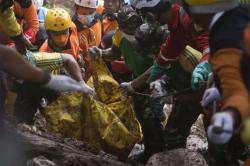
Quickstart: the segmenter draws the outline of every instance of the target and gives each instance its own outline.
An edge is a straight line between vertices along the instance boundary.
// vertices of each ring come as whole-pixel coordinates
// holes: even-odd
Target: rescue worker
[[[35,45],[38,47],[38,50],[48,37],[46,33],[45,26],[44,28],[45,17],[47,13],[48,9],[45,7],[44,6],[44,0],[34,0],[35,5],[37,10],[37,12],[39,23],[39,31],[37,32],[36,41]]]
[[[75,0],[75,5],[74,10],[73,21],[75,24],[77,28],[78,36],[80,47],[82,50],[82,56],[84,60],[86,69],[86,79],[88,79],[92,73],[92,68],[90,65],[88,57],[88,48],[95,46],[99,46],[100,43],[102,38],[102,32],[101,28],[102,28],[101,22],[99,18],[99,16],[96,11],[98,1],[96,0]]]
[[[1,155],[1,165],[9,166],[14,165],[20,165],[20,160],[26,152],[20,149],[26,149],[20,145],[21,144],[16,142],[21,140],[15,132],[15,128],[9,126],[13,126],[9,123],[6,123],[7,117],[5,120],[4,112],[5,96],[4,96],[6,88],[2,78],[3,74],[8,74],[19,79],[35,83],[37,87],[42,86],[46,88],[60,92],[67,91],[77,91],[82,92],[84,87],[78,82],[67,76],[59,75],[53,75],[49,73],[26,62],[23,57],[12,49],[2,45],[0,45],[0,69],[1,71],[0,78],[0,129],[1,133],[0,142],[2,148]],[[8,152],[5,150],[8,149]]]
[[[104,1],[104,11],[101,16],[103,34],[104,34],[99,48],[106,49],[112,46],[112,38],[115,32],[115,31],[118,27],[117,19],[116,18],[115,13],[117,14],[119,10],[123,12],[130,11],[128,10],[133,10],[130,6],[126,4],[121,2],[121,0],[108,0]],[[115,80],[119,82],[120,83],[126,81],[130,81],[132,78],[132,74],[126,66],[124,60],[123,56],[120,57],[122,58],[109,62],[111,61],[106,61],[106,64],[111,72]]]
[[[190,20],[189,16],[182,7],[178,4],[173,4],[168,0],[159,0],[147,1],[141,0],[143,1],[134,1],[133,5],[139,13],[140,12],[144,16],[151,12],[157,21],[162,25],[167,24],[170,34],[168,38],[162,46],[162,48],[150,72],[148,81],[153,80],[154,76],[162,72],[167,65],[169,59],[173,59],[177,58],[187,45],[188,45],[197,50],[203,53],[203,57],[201,61],[207,60],[209,55],[208,38],[208,33]],[[198,80],[201,82],[207,80],[207,75],[201,75],[205,77],[202,77],[194,74],[192,77],[192,83],[196,90],[199,88],[199,84]]]
[[[109,32],[114,31],[118,26],[118,24],[116,18],[114,14],[118,12],[121,7],[122,3],[121,0],[105,0],[104,3],[104,11],[101,16],[102,24],[102,34],[104,35]]]
[[[205,29],[209,29],[209,43],[211,52],[210,61],[215,77],[215,82],[221,94],[221,100],[222,106],[220,110],[213,115],[211,124],[208,128],[207,133],[209,144],[209,157],[211,165],[239,165],[238,160],[243,155],[244,149],[240,139],[237,134],[233,134],[236,129],[237,131],[241,124],[249,114],[249,76],[245,74],[249,71],[249,58],[245,52],[245,49],[243,43],[243,32],[249,21],[249,12],[246,6],[240,6],[238,0],[205,0],[201,1],[195,0],[185,0],[187,8],[191,14],[195,22]]]
[[[3,44],[7,44],[11,46],[13,46],[13,41],[15,44],[16,48],[21,54],[25,54],[26,52],[26,48],[28,47],[32,47],[32,43],[34,43],[36,39],[36,34],[38,30],[39,25],[38,24],[38,20],[35,7],[32,0],[1,0],[0,4],[1,8],[0,15],[0,35],[1,43]]]
[[[18,53],[11,49],[6,47],[7,46],[0,45],[1,54],[0,55],[0,70],[10,75],[22,80],[37,83],[37,86],[45,86],[45,87],[59,92],[68,91],[82,91],[83,93],[83,86],[76,81],[67,76],[57,75],[53,75],[40,68],[34,67],[33,65],[26,63],[24,59]],[[1,93],[3,95],[4,93],[3,86],[2,86]],[[5,103],[4,102],[3,96],[1,98],[1,103]],[[3,83],[1,79],[1,86]]]
[[[37,53],[27,52],[25,57],[28,62],[38,67],[48,70],[53,73],[58,74],[62,67],[70,74],[72,78],[81,84],[82,88],[82,92],[85,94],[94,94],[93,89],[88,86],[84,81],[81,74],[81,71],[75,59],[71,55],[62,53],[47,53],[43,52]],[[24,123],[32,124],[34,115],[39,105],[41,98],[46,98],[50,102],[54,100],[59,95],[53,91],[47,91],[43,88],[35,87],[37,86],[29,82],[25,82],[21,83],[15,87],[17,90],[17,98],[14,107],[14,112],[16,116],[19,123]]]
[[[170,79],[173,79],[174,83],[172,87],[175,91],[184,93],[183,99],[178,99],[174,102],[171,97],[165,102],[172,104],[175,104],[170,115],[165,131],[166,149],[182,148],[186,148],[186,139],[189,134],[190,128],[196,120],[202,109],[199,103],[201,99],[201,91],[194,91],[191,89],[191,77],[190,73],[193,69],[182,76],[178,72],[182,73],[185,71],[179,67],[181,53],[185,54],[185,47],[188,45],[199,51],[203,54],[202,59],[207,59],[209,54],[208,41],[208,33],[196,25],[191,22],[189,16],[179,4],[173,4],[167,0],[160,0],[146,1],[142,0],[134,3],[135,8],[145,16],[152,12],[155,19],[160,22],[161,25],[168,24],[168,29],[170,33],[163,45],[152,67],[141,76],[142,79],[135,80],[127,84],[128,90],[131,89],[137,90],[141,86],[150,82],[161,75],[165,73],[170,76]],[[197,59],[190,51],[190,60]],[[185,68],[187,67],[184,63],[181,68]],[[197,63],[193,63],[193,67],[197,65]],[[190,89],[186,92],[185,90]],[[207,72],[206,70],[202,72]],[[188,82],[187,79],[190,79]]]
[[[66,10],[59,8],[55,8],[48,10],[47,14],[45,18],[45,30],[47,31],[48,39],[44,42],[39,50],[41,52],[58,52],[70,54],[77,60],[80,59],[80,50],[76,27],[72,21],[70,16]]]
[[[136,30],[143,22],[142,18],[134,11],[129,11],[125,12],[118,12],[118,19],[119,29],[116,30],[113,38],[113,42],[112,47],[105,50],[95,47],[89,49],[89,56],[93,59],[100,57],[105,60],[112,60],[119,59],[123,54],[124,58],[125,64],[132,73],[136,77],[144,72],[151,66],[153,62],[153,58],[149,56],[139,54],[134,46],[136,42],[135,36],[134,35]],[[162,123],[165,117],[163,113],[163,103],[160,102],[160,100],[153,100],[149,97],[145,97],[132,94],[134,99],[136,113],[141,124],[144,137],[144,142],[146,149],[145,157],[143,161],[145,163],[148,157],[152,154],[160,151],[164,149],[163,131],[163,127]],[[150,93],[149,86],[146,86],[141,88],[139,92]],[[123,84],[120,85],[123,87]],[[148,29],[149,31],[152,29]],[[162,37],[165,35],[161,35]]]

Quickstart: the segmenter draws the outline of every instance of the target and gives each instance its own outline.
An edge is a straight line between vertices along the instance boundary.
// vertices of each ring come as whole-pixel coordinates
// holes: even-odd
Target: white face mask
[[[130,35],[123,32],[122,33],[124,38],[126,38],[130,43],[134,43],[137,42],[135,36],[134,35]]]
[[[94,21],[95,17],[95,11],[93,14],[89,15],[83,15],[77,14],[77,17],[78,21],[84,25],[90,26],[93,21]]]

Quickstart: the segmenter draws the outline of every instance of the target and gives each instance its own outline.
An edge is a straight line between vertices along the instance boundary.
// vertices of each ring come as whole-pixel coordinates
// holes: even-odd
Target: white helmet
[[[90,8],[95,8],[93,9],[97,8],[98,0],[74,0],[75,4],[79,5],[78,6]]]
[[[136,7],[135,8],[140,10],[140,9],[144,8],[148,8],[153,7],[160,3],[162,1],[160,0],[135,0],[132,2],[132,6]]]

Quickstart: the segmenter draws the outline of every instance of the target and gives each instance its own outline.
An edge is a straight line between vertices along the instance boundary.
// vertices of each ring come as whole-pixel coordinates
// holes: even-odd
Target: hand
[[[145,82],[149,83],[156,79],[158,77],[162,75],[160,74],[164,74],[163,73],[166,69],[161,67],[156,63],[158,62],[154,62],[153,66],[150,68],[148,75],[149,75],[147,81]]]
[[[120,86],[122,90],[125,94],[128,92],[132,93],[135,92],[134,88],[132,87],[132,83],[130,82],[124,82],[120,84]]]
[[[16,50],[23,55],[25,55],[27,52],[27,48],[32,48],[34,47],[27,37],[26,38],[23,34],[22,36],[15,39],[14,39]]]
[[[24,33],[23,37],[23,41],[28,48],[30,48],[34,47],[34,46],[29,39],[29,37],[27,37]]]
[[[84,81],[79,82],[81,83],[82,89],[81,91],[85,94],[95,95],[93,96],[97,95],[96,94],[94,90],[95,89],[93,89],[87,85]]]
[[[57,92],[74,91],[82,91],[83,93],[83,88],[81,84],[78,82],[67,76],[61,75],[51,75],[51,80],[50,78],[49,82],[44,86],[52,90],[59,91]]]
[[[16,49],[20,54],[25,55],[27,51],[27,48],[25,40],[23,35],[20,37],[16,37],[14,40]]]
[[[234,123],[232,115],[229,112],[225,111],[224,112],[220,112],[215,114],[212,118],[212,122],[210,126],[208,128],[207,132],[208,140],[215,144],[224,144],[228,142],[231,138],[233,134],[233,123]]]
[[[213,101],[219,101],[221,98],[221,96],[217,88],[215,87],[211,87],[213,88],[206,89],[206,91],[204,93],[201,103],[202,107],[207,108],[211,103],[212,105]]]
[[[211,67],[209,63],[207,62],[209,61],[205,61],[197,65],[192,74],[191,83],[191,85],[193,90],[197,90],[201,88],[202,84],[203,86],[205,81],[206,82],[208,78],[209,73],[211,73]]]
[[[95,46],[96,47],[92,47],[88,49],[88,54],[91,59],[93,59],[102,57],[102,49],[99,48]]]

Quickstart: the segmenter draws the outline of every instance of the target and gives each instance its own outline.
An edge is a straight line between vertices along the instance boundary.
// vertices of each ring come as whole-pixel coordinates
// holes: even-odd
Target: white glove
[[[217,88],[215,87],[211,87],[213,88],[208,88],[204,93],[201,103],[202,107],[206,108],[207,107],[214,101],[219,101],[221,98],[221,96]]]
[[[103,50],[95,46],[88,49],[88,54],[91,59],[93,59],[97,58],[102,57],[102,52]]]
[[[87,85],[84,81],[79,82],[81,83],[82,89],[81,91],[85,94],[87,94],[96,95],[96,94],[94,90],[95,89],[93,89]]]
[[[61,75],[51,75],[51,79],[50,80],[45,86],[46,87],[53,90],[60,92],[71,91],[79,91],[85,93],[87,93],[86,86],[84,86],[80,83],[67,76]],[[88,90],[90,91],[89,88]]]
[[[120,84],[120,88],[121,87],[123,91],[132,93],[135,92],[134,88],[132,87],[132,83],[130,82],[124,82]]]
[[[217,113],[213,116],[211,125],[208,128],[207,132],[208,140],[215,144],[224,144],[228,142],[231,138],[233,134],[233,118],[231,114],[227,112],[219,112],[221,113]]]

